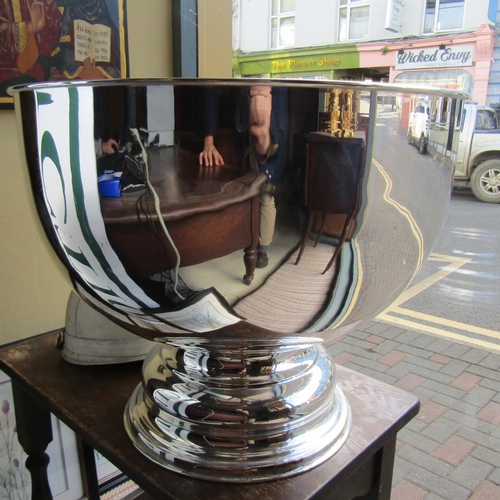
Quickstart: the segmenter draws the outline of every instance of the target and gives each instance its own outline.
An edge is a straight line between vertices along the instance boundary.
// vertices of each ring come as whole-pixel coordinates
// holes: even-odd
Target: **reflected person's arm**
[[[215,166],[224,165],[224,161],[223,158],[216,148],[214,144],[214,137],[211,135],[205,137],[204,142],[204,147],[203,151],[199,154],[199,161],[200,165],[209,166]]]
[[[222,156],[218,151],[214,144],[214,138],[216,133],[218,121],[218,90],[214,87],[205,87],[203,91],[202,128],[202,132],[204,139],[204,147],[199,156],[199,162],[200,166],[215,166],[224,165],[224,161]]]

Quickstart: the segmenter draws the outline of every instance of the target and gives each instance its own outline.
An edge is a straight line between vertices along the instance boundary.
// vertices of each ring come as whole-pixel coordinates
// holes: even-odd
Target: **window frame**
[[[368,40],[369,38],[370,23],[371,13],[371,0],[344,0],[347,3],[341,4],[341,0],[339,0],[338,7],[338,28],[337,39],[339,43],[348,42],[358,40]],[[368,18],[368,27],[366,36],[360,37],[355,38],[350,36],[350,32],[351,10],[362,7],[368,7],[369,11]],[[346,9],[347,13],[346,20],[346,34],[345,39],[341,39],[341,16],[340,14],[342,9]]]
[[[442,0],[435,0],[436,5],[432,27],[430,31],[425,31],[426,18],[427,14],[427,0],[425,0],[423,8],[422,35],[432,35],[438,33],[442,33],[458,31],[462,30],[464,25],[465,15],[467,0],[457,0],[459,1],[463,1],[463,9],[461,23],[460,27],[444,29],[438,29],[439,12],[441,7]]]
[[[270,43],[271,49],[279,49],[293,47],[295,44],[295,32],[294,35],[294,40],[292,44],[286,45],[280,44],[281,36],[280,37],[281,25],[281,20],[293,18],[295,29],[296,5],[293,11],[289,11],[282,13],[280,12],[280,8],[282,0],[275,0],[277,3],[277,13],[273,15],[273,0],[271,0],[269,4],[270,14]],[[276,34],[276,44],[273,43],[273,21],[276,20],[277,27]]]

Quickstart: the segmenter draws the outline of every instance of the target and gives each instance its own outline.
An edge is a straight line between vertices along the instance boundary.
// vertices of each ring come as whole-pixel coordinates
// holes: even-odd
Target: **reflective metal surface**
[[[346,439],[351,422],[348,404],[334,381],[334,369],[317,340],[329,340],[382,311],[396,299],[414,277],[436,241],[450,198],[457,144],[456,137],[464,95],[443,90],[410,88],[343,81],[192,80],[118,81],[22,86],[13,91],[37,208],[51,244],[68,268],[79,296],[115,322],[140,336],[163,343],[145,361],[143,383],[132,397],[124,419],[134,444],[153,460],[181,473],[223,481],[264,480],[302,472],[328,458]],[[421,155],[407,140],[409,113],[425,100],[437,124]]]

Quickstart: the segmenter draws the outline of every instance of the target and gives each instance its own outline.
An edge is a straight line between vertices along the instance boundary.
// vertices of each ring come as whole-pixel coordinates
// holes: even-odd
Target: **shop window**
[[[457,30],[462,28],[465,8],[465,0],[426,0],[426,3],[423,33],[431,33],[452,30]]]
[[[370,0],[340,0],[339,3],[340,7],[339,16],[339,40],[340,42],[344,41],[368,38],[370,11]]]
[[[295,31],[295,0],[272,0],[271,15],[271,47],[274,48],[289,47],[294,45]]]

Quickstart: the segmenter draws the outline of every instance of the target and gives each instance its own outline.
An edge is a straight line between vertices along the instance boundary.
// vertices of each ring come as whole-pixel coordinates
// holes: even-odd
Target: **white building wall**
[[[295,48],[326,45],[338,44],[338,24],[339,4],[338,0],[296,0],[295,23]],[[235,23],[240,32],[235,38],[240,45],[233,49],[239,49],[244,52],[259,52],[271,50],[270,27],[271,0],[235,0],[235,13],[239,19]],[[371,0],[370,7],[370,18],[369,37],[361,40],[353,40],[346,43],[361,43],[370,41],[393,40],[403,37],[422,36],[425,6],[425,0],[404,0],[401,28],[401,32],[395,33],[385,29],[387,9],[390,0]],[[473,31],[481,25],[488,22],[488,12],[489,0],[467,0],[465,7],[464,25],[461,31]],[[452,35],[454,31],[449,31],[445,33]]]

